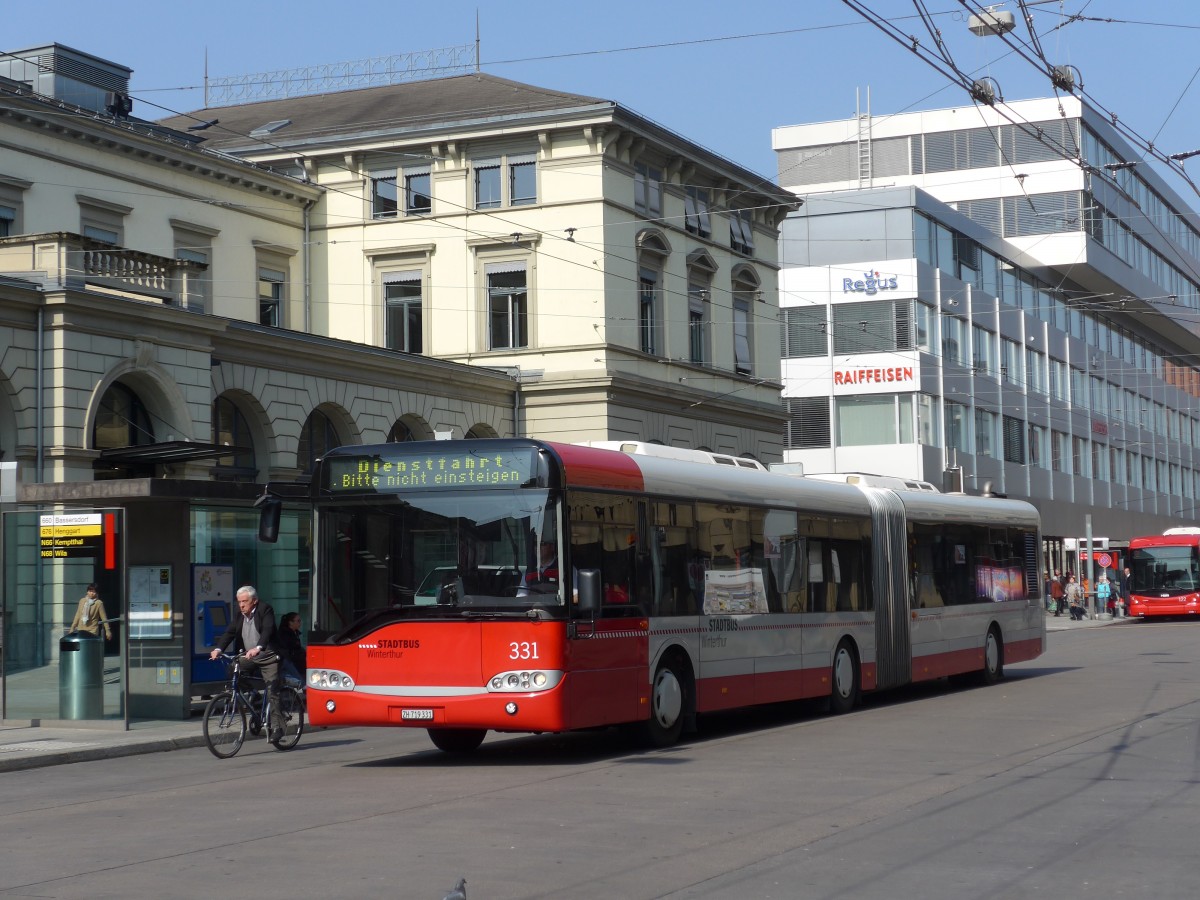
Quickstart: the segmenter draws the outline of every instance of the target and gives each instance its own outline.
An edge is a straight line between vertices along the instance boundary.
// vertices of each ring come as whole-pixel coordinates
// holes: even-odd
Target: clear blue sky
[[[112,0],[105,3],[49,1],[40,5],[22,4],[6,11],[1,49],[18,49],[56,41],[133,68],[133,97],[163,105],[165,111],[137,101],[133,114],[150,119],[201,107],[205,52],[211,76],[228,76],[382,56],[474,42],[477,10],[481,28],[483,69],[493,74],[541,86],[612,99],[773,180],[777,171],[769,137],[773,126],[845,118],[855,113],[856,89],[870,88],[874,115],[964,104],[967,95],[838,0],[743,0],[734,4],[673,0],[605,0],[599,3],[537,0],[422,3],[366,0],[341,5],[300,0],[279,4],[218,0],[197,4]],[[1078,68],[1085,90],[1128,125],[1169,153],[1200,148],[1200,4],[1189,0],[1043,0],[1030,7],[1047,57]],[[925,0],[958,67],[996,79],[1006,100],[1050,95],[1048,80],[996,38],[977,38],[967,30],[965,11],[956,0]],[[863,0],[863,4],[932,44],[909,0]],[[1065,17],[1077,14],[1117,22],[1076,21],[1055,30]],[[1018,35],[1028,37],[1015,2],[1001,5],[1018,16]],[[1200,156],[1188,165],[1200,177]]]

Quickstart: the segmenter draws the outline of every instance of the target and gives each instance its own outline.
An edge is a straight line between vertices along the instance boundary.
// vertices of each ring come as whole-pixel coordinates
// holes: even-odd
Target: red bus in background
[[[836,713],[854,708],[862,692],[973,672],[985,683],[1000,679],[1006,663],[1036,658],[1046,649],[1039,569],[1039,520],[1035,507],[1019,501],[867,486],[773,473],[751,460],[633,442],[617,449],[519,439],[472,439],[345,447],[328,452],[314,472],[316,628],[337,632],[308,644],[307,701],[312,725],[425,727],[437,748],[469,753],[492,731],[559,732],[627,723],[637,726],[652,745],[670,745],[699,713],[802,698],[826,698]]]
[[[1200,528],[1176,528],[1159,535],[1132,538],[1129,545],[1127,563],[1131,571],[1131,583],[1126,601],[1128,615],[1142,617],[1196,615],[1200,610]]]

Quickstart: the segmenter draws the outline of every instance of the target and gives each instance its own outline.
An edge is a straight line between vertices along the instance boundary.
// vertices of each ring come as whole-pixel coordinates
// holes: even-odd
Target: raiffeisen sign
[[[832,394],[839,396],[862,394],[915,392],[920,389],[920,371],[915,352],[867,354],[834,358],[832,362]]]

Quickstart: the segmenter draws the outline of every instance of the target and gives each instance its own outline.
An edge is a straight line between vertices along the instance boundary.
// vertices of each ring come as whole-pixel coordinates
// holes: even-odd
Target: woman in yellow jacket
[[[106,640],[111,640],[112,636],[107,614],[102,601],[98,597],[96,584],[87,585],[86,595],[80,599],[77,611],[72,621],[70,631],[85,631],[97,637],[102,624]]]

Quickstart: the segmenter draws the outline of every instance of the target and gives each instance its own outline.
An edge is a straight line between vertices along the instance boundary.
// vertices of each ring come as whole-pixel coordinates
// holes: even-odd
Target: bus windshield
[[[1182,546],[1160,546],[1133,549],[1130,554],[1132,580],[1131,593],[1156,593],[1167,596],[1178,596],[1200,590],[1200,561],[1196,547]]]
[[[366,615],[388,610],[410,618],[466,618],[488,615],[565,615],[565,600],[557,583],[539,583],[525,574],[537,572],[539,554],[556,553],[561,546],[557,524],[556,493],[545,489],[410,492],[395,498],[379,498],[364,502],[322,504],[318,509],[323,596],[327,598],[325,630],[340,631]]]

